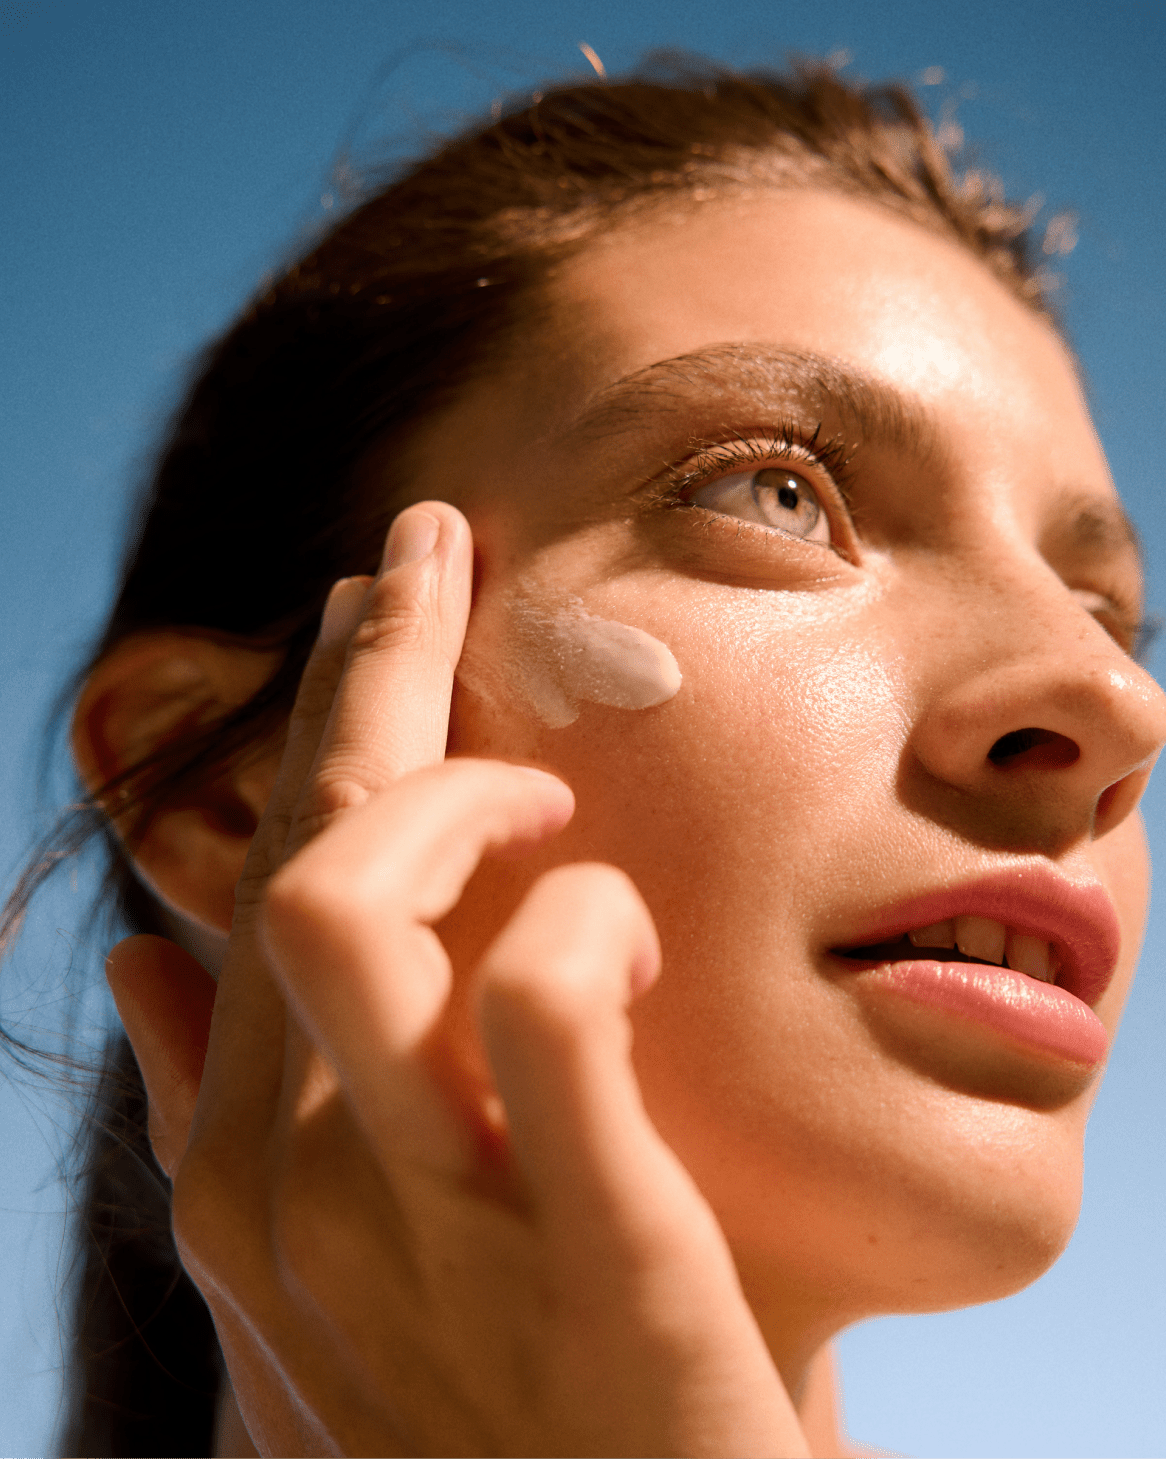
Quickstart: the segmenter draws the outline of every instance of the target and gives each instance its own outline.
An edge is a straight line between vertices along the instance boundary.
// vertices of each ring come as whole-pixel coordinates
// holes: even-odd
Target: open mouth
[[[907,931],[897,938],[863,946],[831,949],[835,955],[853,961],[876,965],[887,963],[930,959],[945,962],[972,963],[1007,968],[1046,983],[1056,983],[1062,961],[1055,946],[1046,940],[984,916],[963,915]]]

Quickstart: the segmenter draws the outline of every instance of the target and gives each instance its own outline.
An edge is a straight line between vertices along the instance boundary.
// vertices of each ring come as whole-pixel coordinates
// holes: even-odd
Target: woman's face
[[[1002,1295],[1036,1276],[1057,1254],[1075,1222],[1083,1131],[1098,1072],[1096,1028],[1067,995],[998,962],[1038,969],[1048,952],[1112,1034],[1133,973],[1147,896],[1147,856],[1135,803],[1166,732],[1162,695],[1127,654],[1139,610],[1139,563],[1067,352],[1052,331],[963,249],[871,204],[810,190],[722,200],[617,229],[556,271],[539,320],[490,379],[478,385],[425,437],[417,496],[452,499],[470,515],[481,563],[466,659],[496,665],[492,680],[470,673],[454,704],[452,751],[529,759],[559,772],[578,796],[576,820],[539,861],[488,865],[443,931],[457,961],[468,962],[535,873],[554,860],[604,859],[628,870],[657,919],[665,972],[635,1013],[635,1057],[649,1112],[714,1205],[756,1308],[796,1305],[823,1327],[873,1311],[935,1308]],[[640,628],[671,649],[684,680],[674,696],[647,710],[583,703],[573,723],[551,728],[525,690],[532,659],[570,652],[538,635],[563,612]],[[952,952],[920,955],[902,933],[965,915],[958,935],[986,960],[969,995]]]

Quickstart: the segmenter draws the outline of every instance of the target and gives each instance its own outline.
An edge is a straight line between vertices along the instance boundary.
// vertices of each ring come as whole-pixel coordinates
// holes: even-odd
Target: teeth
[[[946,920],[909,931],[907,935],[914,947],[939,949],[957,947],[967,956],[998,965],[1006,960],[1009,968],[1043,982],[1054,983],[1060,970],[1060,960],[1056,951],[1046,940],[1012,930],[992,919],[968,915]]]
[[[956,943],[960,950],[968,956],[999,965],[1003,962],[1007,932],[1004,925],[991,919],[974,916],[961,916],[954,919]]]
[[[954,919],[947,920],[908,932],[909,939],[916,947],[939,948],[955,948],[956,942]]]
[[[1051,950],[1047,941],[1023,934],[1009,932],[1006,945],[1007,956],[1009,967],[1044,982],[1054,982],[1055,972],[1050,955]]]

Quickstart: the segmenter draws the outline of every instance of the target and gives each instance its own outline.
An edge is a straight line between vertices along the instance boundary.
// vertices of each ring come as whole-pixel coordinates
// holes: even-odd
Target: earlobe
[[[90,794],[100,795],[109,783],[160,749],[246,702],[267,682],[281,657],[191,634],[146,631],[120,643],[97,665],[84,686],[72,720],[72,747],[79,774]],[[274,750],[242,762],[225,764],[200,784],[184,786],[178,796],[163,800],[129,849],[139,875],[167,905],[206,927],[229,930],[237,882],[253,831],[273,781],[278,756]],[[119,815],[116,800],[105,808],[116,831],[124,837],[129,833],[129,815]]]

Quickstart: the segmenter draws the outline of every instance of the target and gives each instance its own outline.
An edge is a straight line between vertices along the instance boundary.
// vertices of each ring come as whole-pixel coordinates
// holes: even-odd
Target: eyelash
[[[822,440],[822,427],[820,423],[809,433],[790,423],[783,423],[757,435],[740,435],[734,439],[694,443],[692,453],[681,466],[672,470],[658,481],[664,503],[671,508],[707,511],[688,500],[685,494],[713,480],[749,466],[761,467],[778,462],[814,467],[825,476],[844,506],[849,510],[848,488],[853,455],[839,436]],[[831,504],[827,498],[822,504],[828,511]]]

